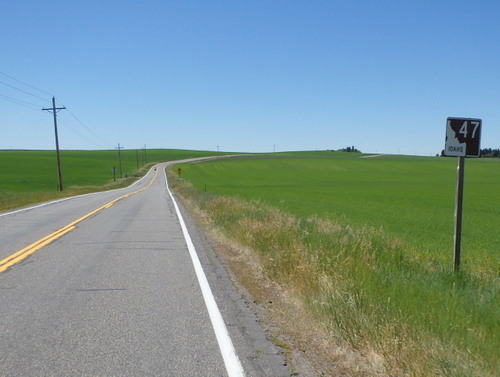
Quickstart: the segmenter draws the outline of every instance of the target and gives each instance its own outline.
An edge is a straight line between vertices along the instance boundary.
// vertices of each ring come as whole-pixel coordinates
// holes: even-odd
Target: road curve
[[[0,215],[0,272],[0,298],[0,376],[244,376],[290,376],[278,349],[269,343],[256,322],[257,318],[231,283],[206,239],[196,228],[170,195],[166,185],[165,164],[159,164],[142,179],[126,189],[82,196]],[[218,310],[222,326],[214,319],[213,308],[207,309],[207,303]],[[212,303],[203,290],[209,287]],[[227,334],[229,341],[220,341]]]

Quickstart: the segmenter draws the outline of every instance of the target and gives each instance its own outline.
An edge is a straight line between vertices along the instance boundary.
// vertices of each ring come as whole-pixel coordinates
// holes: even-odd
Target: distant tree
[[[338,150],[344,152],[348,152],[361,153],[361,151],[357,149],[353,146],[351,146]]]
[[[490,148],[485,148],[480,150],[480,157],[481,157],[500,158],[500,149],[498,148],[494,149]]]
[[[493,158],[500,158],[500,149],[498,148],[494,149],[490,148],[482,148],[484,149],[480,149],[480,157]],[[445,156],[444,151],[443,149],[441,152],[441,156]]]

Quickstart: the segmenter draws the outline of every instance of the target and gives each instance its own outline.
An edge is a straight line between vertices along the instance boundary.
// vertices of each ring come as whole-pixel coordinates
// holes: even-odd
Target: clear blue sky
[[[448,116],[475,117],[483,119],[482,147],[500,148],[500,0],[445,1],[435,0],[326,1],[236,0],[214,1],[128,1],[124,0],[50,1],[23,0],[0,2],[0,149],[54,149],[52,114],[40,108],[51,106],[51,96],[69,109],[58,112],[61,149],[112,149],[119,143],[127,149],[146,147],[253,152],[336,149],[353,145],[364,152],[433,155],[444,149],[445,123]]]

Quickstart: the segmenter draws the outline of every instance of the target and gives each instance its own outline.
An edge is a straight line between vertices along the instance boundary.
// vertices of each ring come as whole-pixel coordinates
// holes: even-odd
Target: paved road
[[[0,214],[0,272],[0,308],[0,376],[279,376],[290,376],[278,349],[269,343],[257,324],[255,315],[231,283],[203,235],[196,229],[185,214],[180,219],[166,187],[165,163],[151,170],[141,181],[126,189],[75,198],[10,214]],[[212,293],[203,292],[205,275]],[[192,238],[186,240],[182,230],[184,223]],[[11,256],[19,251],[19,262]],[[210,296],[216,299],[210,309]],[[48,235],[47,242],[39,242]]]

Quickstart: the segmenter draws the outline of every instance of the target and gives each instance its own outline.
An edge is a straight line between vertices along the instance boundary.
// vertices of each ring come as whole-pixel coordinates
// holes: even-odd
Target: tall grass
[[[495,376],[499,374],[499,343],[498,264],[483,274],[465,268],[457,275],[447,265],[411,237],[399,237],[381,227],[349,221],[345,215],[320,216],[313,213],[299,215],[257,199],[244,199],[189,190],[188,185],[184,185],[183,195],[195,198],[208,218],[232,240],[255,251],[267,276],[298,296],[316,317],[339,341],[348,343],[363,354],[378,354],[382,359],[385,372],[392,376]],[[248,181],[239,175],[233,175],[231,181]],[[202,167],[205,180],[210,163]],[[177,176],[171,184],[183,185]],[[243,173],[252,175],[256,173],[247,169]],[[253,176],[263,186],[263,180]]]

